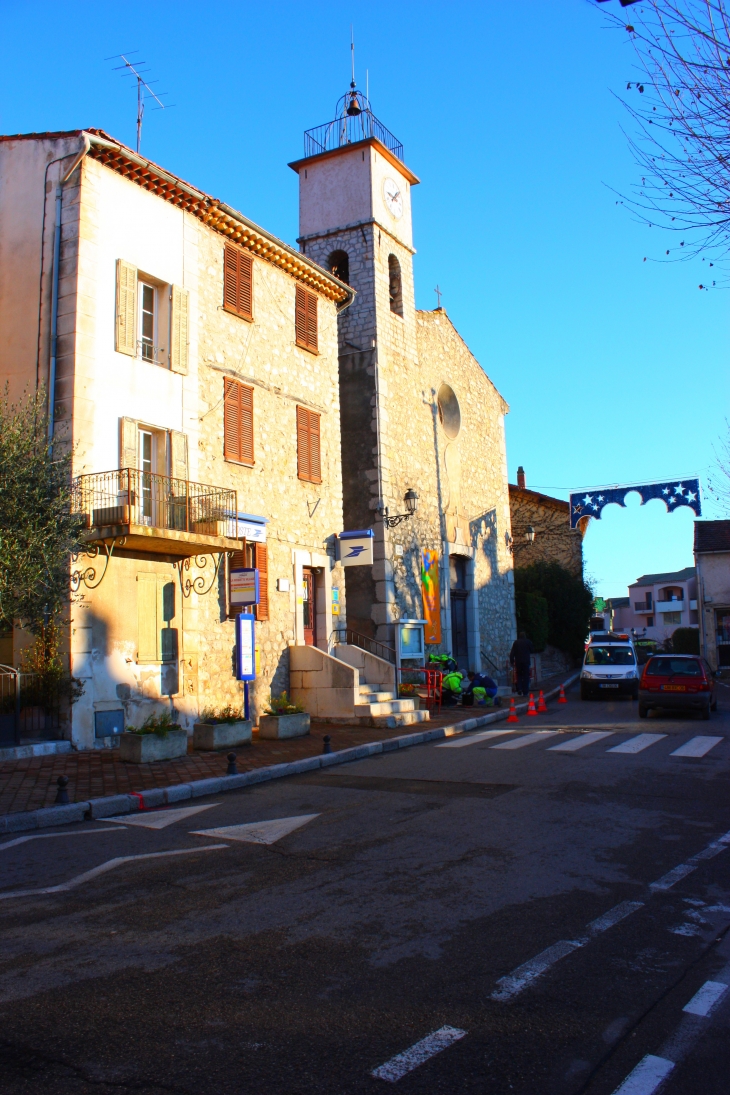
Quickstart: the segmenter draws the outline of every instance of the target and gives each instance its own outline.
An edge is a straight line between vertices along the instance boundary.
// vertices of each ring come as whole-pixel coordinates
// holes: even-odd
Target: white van
[[[593,632],[586,648],[580,678],[580,692],[582,700],[597,698],[607,699],[619,695],[628,695],[634,700],[638,699],[639,673],[635,648],[630,635],[607,632]]]

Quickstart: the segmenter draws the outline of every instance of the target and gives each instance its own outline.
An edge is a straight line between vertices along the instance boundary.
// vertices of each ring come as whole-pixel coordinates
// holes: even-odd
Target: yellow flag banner
[[[440,592],[439,577],[439,561],[438,552],[433,549],[422,549],[421,556],[421,569],[423,608],[424,618],[426,622],[425,631],[425,643],[430,644],[441,644]]]

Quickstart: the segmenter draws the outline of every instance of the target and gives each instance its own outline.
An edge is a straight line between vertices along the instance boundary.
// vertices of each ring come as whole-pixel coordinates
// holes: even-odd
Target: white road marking
[[[226,848],[227,845],[218,844],[192,848],[134,855],[114,858],[88,871],[76,876],[64,883],[54,886],[28,890],[0,893],[0,900],[19,897],[43,895],[69,891],[94,878],[128,862],[189,854]]]
[[[728,984],[714,981],[707,981],[697,992],[683,1009],[684,1012],[700,1016],[707,1016],[715,1005],[728,989]]]
[[[443,1026],[402,1053],[392,1058],[387,1062],[371,1072],[371,1076],[393,1083],[432,1057],[441,1052],[457,1041],[464,1037],[467,1032],[463,1030],[449,1026]]]
[[[532,959],[518,967],[510,974],[496,981],[500,988],[491,993],[491,1000],[506,1001],[517,995],[533,981],[567,955],[587,944],[592,937],[607,930],[644,906],[643,902],[624,901],[587,925],[587,934],[572,940],[562,940],[546,949]]]
[[[719,743],[724,740],[723,737],[713,736],[696,736],[669,755],[679,757],[701,757],[705,755]]]
[[[115,831],[121,832],[121,830],[90,829],[88,830],[79,830],[67,832],[27,835],[10,840],[0,845],[0,851],[19,845],[32,840],[66,837],[91,835],[101,833],[107,833]]]
[[[588,733],[582,733],[578,737],[552,747],[549,747],[549,751],[574,752],[608,736],[613,736],[615,731],[596,731]]]
[[[303,826],[320,815],[319,813],[286,818],[216,828],[199,831],[195,831],[190,835],[199,835],[267,845],[272,844],[291,832]]]
[[[493,731],[486,731],[473,734],[468,737],[453,741],[438,744],[436,748],[462,748],[473,744],[477,742],[506,734],[515,732],[510,729]]]
[[[673,1062],[665,1058],[648,1055],[643,1058],[613,1095],[652,1095],[659,1087],[675,1066]]]
[[[704,861],[711,859],[725,850],[730,842],[730,831],[704,849],[670,871],[655,882],[650,884],[649,889],[653,891],[665,891],[690,874]]]
[[[105,818],[104,821],[120,825],[144,827],[156,830],[162,829],[176,822],[218,805],[220,803],[214,803],[171,809],[165,809],[157,811],[143,812],[139,814]]]
[[[548,737],[559,733],[559,731],[552,731],[544,730],[528,734],[519,738],[489,747],[495,749],[517,749],[543,740]]]
[[[662,734],[643,733],[643,734],[636,735],[624,742],[607,750],[610,753],[636,754],[653,745],[668,735]]]

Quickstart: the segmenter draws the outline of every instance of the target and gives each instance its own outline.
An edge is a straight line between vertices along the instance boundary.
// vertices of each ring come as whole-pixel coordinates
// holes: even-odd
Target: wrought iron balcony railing
[[[369,138],[376,138],[398,159],[403,160],[403,146],[385,126],[375,117],[370,109],[366,107],[358,115],[350,116],[344,112],[332,121],[306,131],[304,135],[304,156],[309,157]]]
[[[206,485],[129,468],[123,468],[100,473],[81,475],[74,480],[74,512],[79,514],[88,529],[133,525],[180,532],[237,538],[237,491],[230,489]]]

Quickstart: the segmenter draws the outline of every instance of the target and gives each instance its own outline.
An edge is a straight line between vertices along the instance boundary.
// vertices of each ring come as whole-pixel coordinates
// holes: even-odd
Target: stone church
[[[418,310],[415,304],[413,259],[412,192],[420,180],[404,162],[403,147],[372,113],[368,100],[353,84],[337,105],[335,120],[305,132],[305,156],[290,164],[299,176],[301,251],[357,291],[353,301],[338,317],[344,528],[374,531],[374,566],[352,566],[345,569],[347,625],[353,632],[393,645],[394,620],[427,618],[426,640],[431,650],[450,651],[465,669],[503,669],[515,632],[512,543],[504,423],[507,405],[442,308]]]

